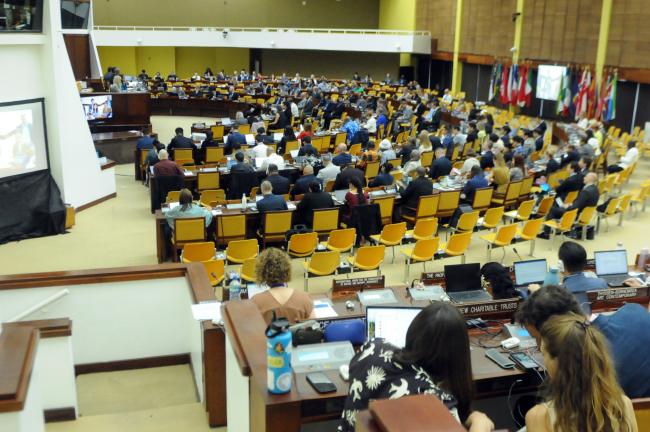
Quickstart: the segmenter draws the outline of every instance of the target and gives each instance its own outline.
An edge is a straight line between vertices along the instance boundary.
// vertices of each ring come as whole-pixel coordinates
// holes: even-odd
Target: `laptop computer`
[[[448,296],[457,303],[475,302],[482,301],[488,301],[492,300],[491,295],[485,291],[482,287],[480,269],[480,263],[474,263],[470,264],[448,265],[444,266],[445,280],[445,286]]]
[[[276,142],[280,142],[283,136],[283,134],[281,133],[273,133],[273,141]]]
[[[514,263],[515,283],[515,287],[526,287],[531,284],[542,284],[546,276],[548,268],[546,259],[538,259],[536,260],[519,261]]]
[[[595,261],[595,267],[597,276],[607,281],[608,285],[613,286],[623,286],[625,280],[629,278],[628,271],[628,263],[626,250],[611,250],[609,251],[597,251],[594,253]]]
[[[246,142],[248,145],[254,145],[255,143],[255,135],[251,134],[245,134]]]
[[[222,118],[221,120],[221,124],[225,126],[229,126],[232,125],[232,122],[230,118]]]
[[[346,195],[349,191],[349,189],[346,189],[342,190],[337,190],[332,193],[334,193],[334,197],[338,202],[343,203],[345,202],[345,197]]]
[[[368,306],[366,309],[366,335],[368,340],[375,338],[383,338],[388,342],[400,348],[405,346],[407,332],[410,325],[414,318],[422,309],[414,307],[376,306]]]

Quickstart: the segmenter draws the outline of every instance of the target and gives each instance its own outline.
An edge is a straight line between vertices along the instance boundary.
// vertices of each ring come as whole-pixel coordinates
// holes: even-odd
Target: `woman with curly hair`
[[[256,258],[255,269],[256,280],[258,284],[267,286],[271,289],[254,296],[252,300],[257,306],[268,325],[272,319],[274,311],[278,318],[286,318],[292,323],[301,320],[313,318],[313,303],[311,299],[305,292],[292,289],[287,285],[291,277],[291,264],[289,256],[278,248],[267,248]]]

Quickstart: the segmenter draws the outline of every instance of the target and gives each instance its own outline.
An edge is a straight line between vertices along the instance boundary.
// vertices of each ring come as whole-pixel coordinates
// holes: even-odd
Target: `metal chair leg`
[[[530,248],[530,252],[529,254],[531,257],[534,256],[534,252],[536,240],[533,238],[531,241]]]
[[[489,263],[491,260],[491,245],[492,244],[488,243],[487,248],[487,259]]]
[[[405,267],[404,283],[406,283],[408,282],[408,278],[410,274],[410,265],[411,261],[410,258],[407,258],[407,263]]]

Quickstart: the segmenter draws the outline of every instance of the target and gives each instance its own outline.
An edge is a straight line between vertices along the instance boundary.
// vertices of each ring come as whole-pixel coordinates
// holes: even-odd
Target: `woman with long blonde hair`
[[[549,377],[546,389],[546,401],[533,407],[526,415],[526,432],[637,432],[637,426],[631,402],[619,385],[604,336],[583,316],[573,313],[550,318],[541,328],[541,350]]]

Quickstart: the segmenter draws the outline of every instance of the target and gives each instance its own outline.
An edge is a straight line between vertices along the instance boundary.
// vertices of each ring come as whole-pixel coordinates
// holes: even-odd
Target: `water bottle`
[[[645,267],[648,261],[649,254],[649,250],[648,247],[643,247],[640,252],[639,257],[637,264],[637,270],[641,271],[645,271]]]
[[[543,284],[544,287],[551,285],[559,285],[560,282],[559,277],[559,271],[557,267],[550,267],[545,277]]]
[[[246,210],[247,206],[247,199],[246,194],[242,194],[241,207],[241,211],[243,214]]]
[[[236,300],[241,300],[241,285],[240,278],[239,274],[235,273],[231,273],[230,277],[229,290],[229,301]]]
[[[281,394],[288,393],[291,389],[292,383],[291,352],[292,336],[288,328],[290,323],[285,319],[276,319],[274,314],[273,319],[266,330],[267,344],[267,388],[270,393],[275,394]]]

